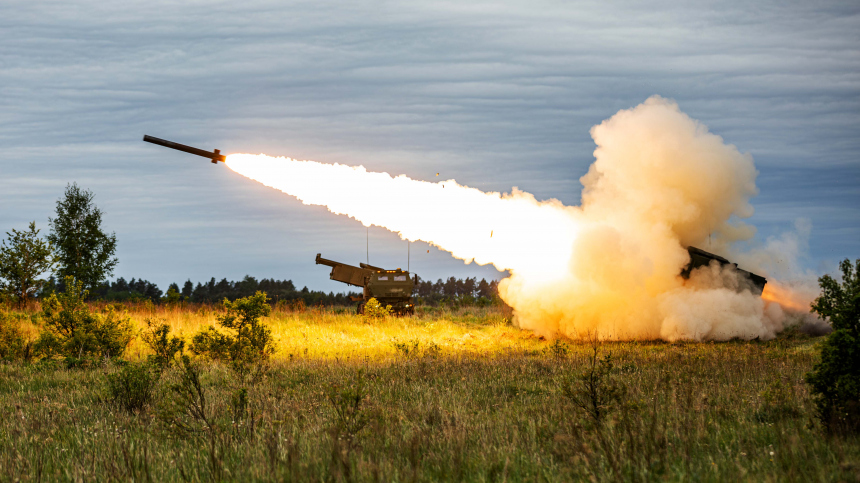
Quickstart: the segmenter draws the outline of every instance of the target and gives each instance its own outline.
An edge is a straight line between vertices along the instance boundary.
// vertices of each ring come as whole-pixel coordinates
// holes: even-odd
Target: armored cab
[[[765,277],[740,269],[737,264],[731,262],[725,258],[698,248],[690,246],[687,250],[690,257],[690,261],[681,272],[681,276],[685,279],[688,279],[692,271],[697,268],[710,265],[714,261],[723,266],[731,265],[735,268],[739,275],[749,281],[749,285],[745,288],[742,283],[740,289],[749,288],[751,292],[761,295],[765,286],[767,281]]]
[[[364,305],[369,298],[375,298],[383,305],[390,305],[396,315],[414,314],[414,306],[412,298],[413,289],[417,281],[410,277],[410,273],[399,268],[395,270],[388,270],[360,262],[358,267],[322,258],[318,253],[314,262],[332,267],[330,279],[363,288],[363,296],[358,299],[359,303],[357,309],[358,314],[363,313]]]

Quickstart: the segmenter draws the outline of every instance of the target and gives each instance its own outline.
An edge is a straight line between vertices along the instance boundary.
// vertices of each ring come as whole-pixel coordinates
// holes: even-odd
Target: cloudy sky
[[[593,160],[590,127],[657,94],[677,101],[682,110],[756,160],[760,193],[753,201],[759,242],[791,229],[798,218],[813,223],[805,267],[827,271],[839,258],[860,258],[860,5],[855,2],[584,2],[295,2],[247,0],[242,2],[162,1],[128,2],[4,0],[0,6],[0,230],[22,229],[33,219],[43,231],[67,182],[93,190],[109,231],[117,232],[119,264],[115,276],[146,278],[166,288],[167,283],[251,276],[294,280],[299,287],[340,291],[347,287],[328,280],[328,268],[313,265],[314,254],[356,264],[369,256],[371,264],[407,268],[407,245],[395,235],[306,205],[199,158],[141,142],[143,133],[225,153],[250,152],[356,165],[425,180],[451,179],[479,189],[506,192],[514,185],[543,199],[556,198],[570,205],[580,202],[580,178]],[[494,268],[469,266],[421,243],[412,245],[410,267],[425,279],[454,276],[499,277]],[[451,217],[481,216],[464,210]]]

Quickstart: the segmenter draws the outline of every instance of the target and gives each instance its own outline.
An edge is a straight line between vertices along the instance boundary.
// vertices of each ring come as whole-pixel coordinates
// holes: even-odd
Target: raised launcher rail
[[[405,315],[414,313],[414,304],[412,298],[413,289],[417,280],[412,279],[408,271],[404,271],[399,268],[395,270],[388,270],[367,264],[360,263],[358,267],[324,258],[317,253],[315,263],[332,267],[329,279],[363,288],[363,294],[357,307],[357,313],[363,314],[365,302],[371,298],[376,298],[383,306],[390,305],[395,315]]]
[[[681,272],[681,276],[685,279],[689,279],[691,272],[700,267],[709,266],[714,260],[722,266],[732,265],[738,273],[750,283],[746,286],[742,283],[739,285],[738,290],[749,289],[754,294],[761,295],[767,282],[767,278],[739,268],[737,264],[731,262],[725,258],[698,248],[690,246],[687,250],[690,257],[690,261]]]

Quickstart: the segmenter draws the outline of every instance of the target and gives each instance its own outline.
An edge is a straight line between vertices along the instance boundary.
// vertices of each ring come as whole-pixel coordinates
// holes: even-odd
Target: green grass
[[[616,368],[611,377],[627,391],[602,425],[594,424],[563,395],[562,383],[588,366],[592,345],[565,341],[567,352],[508,324],[509,315],[492,309],[425,312],[420,316],[369,323],[354,315],[332,311],[275,312],[268,319],[278,340],[278,354],[256,381],[238,378],[227,366],[199,361],[209,424],[178,414],[178,418],[198,432],[183,432],[170,424],[172,385],[179,381],[179,367],[169,369],[157,386],[153,405],[132,415],[109,401],[106,376],[121,369],[113,364],[73,371],[51,362],[0,364],[0,480],[141,481],[275,480],[280,481],[655,481],[852,481],[860,479],[860,442],[855,438],[826,438],[817,424],[803,377],[815,361],[817,340],[795,335],[765,342],[693,343],[603,343],[600,354],[611,353]],[[139,324],[147,316],[161,317],[185,337],[214,320],[213,309],[132,309],[128,313]],[[351,427],[336,412],[336,403],[357,390],[360,373],[364,386],[351,410],[354,423]],[[232,400],[240,387],[248,389],[248,410],[238,417]],[[145,357],[147,348],[135,341],[127,357],[134,360]],[[26,331],[36,330],[39,321],[23,316]]]

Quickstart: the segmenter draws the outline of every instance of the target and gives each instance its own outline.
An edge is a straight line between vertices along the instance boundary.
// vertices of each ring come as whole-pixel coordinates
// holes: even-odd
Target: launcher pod
[[[719,264],[722,267],[731,266],[737,271],[740,283],[738,287],[738,291],[749,290],[754,294],[761,295],[765,286],[767,281],[765,277],[753,273],[739,268],[737,264],[731,262],[725,258],[698,248],[690,246],[687,249],[690,259],[690,261],[681,272],[681,276],[685,279],[689,279],[691,272],[699,267],[708,266],[713,263]]]

